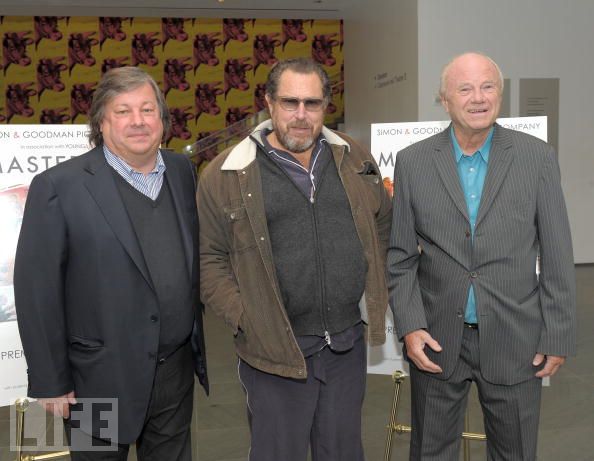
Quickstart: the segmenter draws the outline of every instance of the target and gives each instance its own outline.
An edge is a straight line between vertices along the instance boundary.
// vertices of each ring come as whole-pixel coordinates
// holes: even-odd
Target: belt
[[[469,323],[465,322],[464,325],[464,327],[469,329],[478,330],[478,324],[476,323]]]

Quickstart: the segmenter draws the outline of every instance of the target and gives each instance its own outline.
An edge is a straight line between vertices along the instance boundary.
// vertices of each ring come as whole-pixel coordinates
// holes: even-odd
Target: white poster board
[[[392,187],[394,169],[397,152],[408,146],[440,132],[449,127],[450,121],[435,121],[431,122],[389,123],[371,124],[371,151],[379,167],[385,186],[390,191]],[[389,307],[386,316],[386,341],[384,345],[375,347],[368,347],[368,373],[375,374],[391,374],[397,370],[407,371],[408,367],[402,355],[401,345],[396,335],[391,311]],[[501,118],[496,121],[504,127],[528,133],[546,142],[547,138],[547,117],[542,115],[537,117],[523,117]]]
[[[10,405],[16,398],[25,397],[27,393],[26,363],[17,327],[13,285],[14,258],[27,191],[32,178],[36,175],[57,164],[89,150],[87,135],[88,129],[86,125],[0,125],[0,360],[0,406]]]

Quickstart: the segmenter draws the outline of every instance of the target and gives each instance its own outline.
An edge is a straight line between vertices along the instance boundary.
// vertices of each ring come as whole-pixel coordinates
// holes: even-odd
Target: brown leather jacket
[[[234,332],[237,354],[251,366],[269,373],[287,377],[304,378],[307,372],[304,358],[296,341],[283,305],[275,271],[265,215],[260,174],[256,158],[257,144],[249,136],[236,146],[219,154],[201,174],[197,197],[200,226],[200,265],[201,297],[204,304],[222,317]],[[363,319],[368,325],[367,336],[371,345],[379,345],[385,341],[385,314],[388,302],[385,272],[385,258],[391,223],[391,204],[377,166],[371,155],[348,137],[323,128],[323,134],[331,147],[339,174],[350,203],[355,223],[368,263],[365,291],[360,303]],[[272,128],[268,120],[256,128],[252,135],[258,136],[264,128]]]

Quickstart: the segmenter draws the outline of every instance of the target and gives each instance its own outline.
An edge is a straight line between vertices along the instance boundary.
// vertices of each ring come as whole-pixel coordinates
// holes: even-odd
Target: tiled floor
[[[584,265],[577,268],[578,304],[578,357],[571,358],[543,392],[538,461],[594,461],[594,265]],[[193,427],[194,461],[246,461],[249,447],[249,438],[244,395],[238,382],[236,370],[237,361],[232,348],[231,334],[221,322],[208,312],[206,322],[211,396],[206,398],[201,388],[197,388]],[[384,461],[386,429],[392,399],[393,385],[390,376],[369,375],[363,418],[364,442],[367,461]],[[8,409],[3,407],[0,411],[0,461],[13,460],[15,455],[8,450],[9,433]],[[408,435],[394,435],[391,461],[400,461],[408,458]],[[470,431],[482,432],[481,414],[474,393],[470,401]],[[402,390],[399,421],[405,423],[409,422],[410,406],[408,381]],[[486,459],[483,442],[470,442],[471,461],[482,461]],[[33,409],[27,421],[28,429],[35,430],[42,426],[44,420],[39,412]],[[133,452],[129,460],[136,460]]]

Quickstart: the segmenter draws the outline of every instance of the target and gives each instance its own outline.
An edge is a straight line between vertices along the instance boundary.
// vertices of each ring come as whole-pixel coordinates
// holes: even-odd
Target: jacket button
[[[467,230],[466,232],[465,230],[465,234],[466,238],[469,238],[471,236],[471,232]]]
[[[473,271],[471,272],[470,273],[470,277],[473,278],[477,278],[478,276],[477,272]]]
[[[462,313],[461,311],[457,311],[457,317],[460,318],[462,317]]]
[[[151,314],[150,319],[153,323],[158,321],[158,317],[156,315],[152,315]]]

